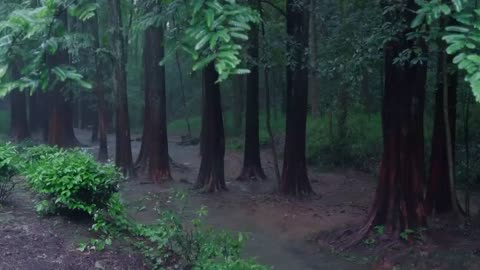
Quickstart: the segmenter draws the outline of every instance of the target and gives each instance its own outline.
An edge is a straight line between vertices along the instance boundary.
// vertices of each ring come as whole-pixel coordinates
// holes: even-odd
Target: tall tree
[[[169,161],[167,131],[166,114],[166,96],[165,67],[158,64],[164,59],[164,33],[163,26],[151,26],[145,30],[144,48],[143,52],[144,56],[144,72],[145,102],[144,123],[141,150],[136,165],[139,170],[148,172],[149,177],[155,182],[159,182],[171,179]]]
[[[257,25],[254,25],[250,33],[250,44],[248,50],[249,55],[251,59],[250,72],[247,76],[246,106],[245,129],[244,158],[242,171],[238,179],[241,180],[256,180],[259,178],[264,179],[266,177],[261,164],[259,138],[259,70],[258,66],[259,56],[259,29]],[[251,6],[258,6],[259,2],[256,0],[250,0]]]
[[[203,69],[203,94],[202,117],[200,155],[201,153],[201,164],[195,187],[200,190],[206,192],[210,192],[223,191],[227,189],[225,181],[224,172],[225,139],[221,101],[220,87],[217,82],[219,77],[213,61]]]
[[[72,147],[80,144],[74,134],[73,121],[73,112],[70,100],[66,91],[67,84],[66,81],[58,81],[51,86],[53,87],[48,94],[49,110],[47,139],[48,144],[63,147]],[[67,49],[63,48],[59,48],[55,53],[47,55],[46,59],[46,63],[49,68],[53,68],[57,66],[68,65],[69,61],[69,57]],[[61,36],[63,29],[67,28],[67,11],[62,9],[56,19],[57,23],[53,26],[58,28],[53,32]]]
[[[427,181],[426,196],[426,207],[428,212],[439,214],[456,210],[457,202],[456,195],[451,196],[456,192],[450,182],[450,174],[449,170],[453,168],[454,152],[449,150],[454,149],[455,143],[456,119],[456,108],[457,98],[456,94],[457,88],[457,72],[451,72],[449,67],[452,63],[454,56],[445,54],[446,44],[440,40],[437,69],[437,85],[435,103],[434,122],[430,162],[430,173]],[[448,113],[448,127],[445,115],[445,104],[447,107]],[[446,21],[442,18],[439,22],[443,29]],[[447,128],[449,129],[450,138],[447,142]],[[451,155],[451,164],[449,161],[449,155]]]
[[[306,134],[308,91],[308,82],[309,80],[308,65],[305,55],[306,50],[309,44],[309,30],[308,0],[297,1],[293,0],[287,0],[287,32],[291,39],[287,46],[288,51],[291,56],[291,60],[287,68],[287,99],[286,132],[284,156],[283,171],[280,186],[280,191],[284,194],[298,196],[307,195],[313,192],[308,176],[306,161]]]
[[[97,52],[95,55],[95,61],[96,71],[94,77],[95,83],[94,88],[94,92],[96,96],[98,120],[96,122],[96,130],[98,137],[99,148],[98,157],[98,161],[106,161],[108,158],[107,131],[107,103],[105,97],[105,93],[104,86],[102,82],[104,72],[102,72],[102,59]],[[95,17],[94,22],[92,25],[92,29],[94,40],[96,50],[99,50],[101,47],[99,35],[99,28],[100,26],[98,12]]]
[[[115,135],[116,139],[115,152],[115,164],[122,169],[123,173],[128,176],[134,174],[133,165],[131,146],[131,141],[129,119],[127,93],[127,87],[126,60],[125,41],[123,33],[124,29],[122,21],[122,15],[120,1],[116,0],[108,0],[108,8],[110,12],[109,19],[112,35],[111,41],[114,58],[113,77],[114,100],[115,114]]]
[[[381,3],[390,10],[384,14],[385,21],[394,25],[398,22],[404,22],[403,27],[396,28],[395,36],[387,41],[384,46],[385,78],[382,113],[383,152],[378,184],[374,201],[364,226],[354,240],[357,241],[365,236],[374,226],[379,225],[385,226],[386,234],[398,238],[400,233],[406,230],[414,230],[420,227],[426,226],[426,216],[423,199],[423,191],[425,174],[424,157],[424,138],[423,121],[426,75],[427,67],[425,62],[414,64],[408,58],[400,63],[395,62],[397,58],[403,51],[419,48],[426,54],[426,46],[423,40],[416,40],[406,37],[411,30],[409,26],[415,16],[415,12],[418,8],[414,0],[386,0]]]

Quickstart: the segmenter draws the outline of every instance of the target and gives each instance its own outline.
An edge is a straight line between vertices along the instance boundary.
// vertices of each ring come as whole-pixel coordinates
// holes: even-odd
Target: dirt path
[[[39,218],[33,208],[33,196],[24,184],[18,184],[8,204],[0,207],[0,270],[79,270],[124,269],[147,270],[142,258],[124,247],[117,245],[102,252],[81,252],[77,249],[80,242],[89,239],[90,235],[88,231],[89,224],[64,219],[60,217]],[[25,183],[19,179],[19,183]]]
[[[191,186],[187,182],[193,183],[198,172],[200,160],[198,146],[180,146],[176,144],[177,137],[170,137],[169,152],[175,162],[189,169],[180,169],[174,166],[172,171],[174,182],[161,185],[147,184],[149,179],[141,179],[127,182],[122,189],[123,197],[129,206],[131,214],[139,221],[146,223],[154,222],[157,217],[156,209],[160,207],[176,207],[168,204],[179,204],[170,200],[173,190],[183,190],[188,193],[187,200],[181,204],[185,206],[187,215],[192,215],[202,206],[206,206],[209,213],[205,221],[216,228],[226,230],[245,232],[251,236],[246,249],[246,256],[256,257],[259,262],[270,265],[279,270],[312,270],[323,269],[328,270],[371,269],[370,265],[360,260],[351,261],[339,256],[335,256],[328,251],[320,249],[310,240],[320,231],[327,231],[346,224],[358,222],[365,214],[370,198],[363,194],[372,194],[373,182],[371,178],[358,172],[334,173],[325,174],[311,173],[314,191],[318,194],[311,199],[303,201],[285,199],[274,194],[276,183],[272,178],[266,181],[251,183],[240,183],[234,180],[241,167],[241,157],[235,153],[226,153],[225,170],[229,192],[218,194],[199,194],[190,190]],[[268,154],[262,153],[267,175],[273,175],[273,167]],[[140,141],[134,136],[132,146],[134,157],[139,153]],[[109,137],[109,149],[113,149],[114,138]],[[342,189],[343,196],[337,196]],[[346,202],[343,198],[350,198]]]

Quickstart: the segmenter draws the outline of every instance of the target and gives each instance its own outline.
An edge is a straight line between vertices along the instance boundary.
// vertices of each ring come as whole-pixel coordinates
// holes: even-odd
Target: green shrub
[[[5,202],[11,194],[15,184],[11,177],[15,176],[18,172],[18,164],[20,164],[18,158],[18,154],[16,148],[10,143],[0,144],[0,203]]]
[[[101,164],[96,161],[93,156],[79,150],[61,150],[57,148],[42,146],[27,150],[25,156],[28,157],[27,164],[24,170],[24,174],[34,191],[45,196],[45,200],[37,206],[37,210],[41,212],[55,212],[66,210],[75,212],[79,211],[92,215],[99,209],[105,209],[111,197],[117,190],[119,182],[123,177],[114,166],[109,164]]]
[[[190,224],[186,224],[180,220],[179,216],[169,211],[163,212],[156,225],[141,225],[136,228],[136,234],[141,240],[136,242],[136,246],[141,250],[147,260],[148,259],[155,270],[160,269],[173,264],[180,265],[182,269],[209,270],[219,269],[226,270],[262,270],[270,269],[265,266],[260,265],[251,260],[245,260],[239,257],[247,238],[242,232],[236,235],[227,232],[214,230],[203,225],[201,217],[207,213],[203,207],[198,213],[199,217],[193,220]]]

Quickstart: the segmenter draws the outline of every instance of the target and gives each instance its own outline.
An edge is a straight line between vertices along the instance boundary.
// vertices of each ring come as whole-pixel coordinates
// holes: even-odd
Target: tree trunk
[[[123,32],[122,14],[121,12],[120,1],[112,0],[108,0],[108,4],[110,12],[109,20],[112,33],[112,50],[115,57],[115,61],[113,69],[113,82],[115,109],[115,136],[116,140],[115,151],[115,163],[123,172],[126,176],[134,175],[131,145],[128,107],[127,92],[126,56],[125,49],[125,42]]]
[[[107,103],[105,99],[105,91],[102,82],[103,75],[101,58],[97,54],[96,56],[95,63],[97,72],[95,74],[95,85],[94,92],[96,96],[97,100],[97,112],[96,131],[94,127],[95,136],[97,136],[99,144],[98,161],[104,162],[108,160],[107,132]],[[94,38],[95,46],[98,50],[101,48],[99,36],[99,29],[100,25],[98,16],[98,12],[95,18],[95,22],[92,28]]]
[[[19,142],[24,140],[30,137],[30,135],[28,127],[26,105],[26,97],[25,92],[17,90],[13,90],[10,94],[11,111],[10,130],[10,138],[15,142]]]
[[[297,5],[299,1],[289,0],[287,2],[287,34],[292,37],[296,44],[294,45],[289,42],[287,48],[292,55],[294,63],[287,67],[287,98],[286,133],[282,179],[280,187],[280,191],[284,194],[297,196],[310,195],[313,191],[308,177],[306,161],[306,133],[308,94],[308,83],[309,75],[304,58],[305,51],[308,47],[309,40],[308,36],[308,32],[309,19],[307,7],[309,1],[300,1],[304,5],[300,9]]]
[[[259,70],[257,62],[258,62],[259,50],[259,31],[257,26],[254,26],[251,31],[250,38],[249,56],[252,58],[254,63],[250,67],[250,74],[247,75],[246,111],[245,124],[245,135],[243,170],[237,180],[257,180],[258,178],[265,179],[266,177],[261,164],[259,137]]]
[[[48,125],[47,140],[48,144],[63,147],[72,147],[77,146],[80,144],[76,137],[75,138],[73,123],[73,110],[70,102],[65,95],[66,83],[58,81],[53,85],[53,89],[48,93],[49,101],[49,110]],[[64,49],[59,49],[55,54],[47,56],[47,65],[51,68],[60,65],[66,65],[69,61],[68,51]],[[65,11],[58,18],[66,28],[67,25],[67,15]]]
[[[190,110],[187,105],[187,101],[185,91],[184,83],[183,78],[183,74],[178,53],[176,50],[175,54],[175,58],[178,72],[179,76],[179,80],[180,88],[182,96],[182,100],[185,111],[185,113],[184,117],[187,128],[188,135],[187,133],[187,135],[190,140],[192,137],[192,132],[189,118],[190,116]]]
[[[136,163],[137,169],[142,172],[148,172],[149,177],[156,182],[161,182],[172,179],[170,173],[168,149],[166,114],[166,96],[165,73],[165,67],[158,64],[164,57],[164,37],[163,28],[161,27],[149,27],[145,32],[144,51],[145,101],[145,114],[144,125],[140,155]]]
[[[317,1],[311,1],[310,7],[309,26],[309,62],[310,60],[309,67],[310,65],[309,74],[309,89],[310,97],[309,102],[312,116],[320,116],[320,103],[319,99],[320,95],[318,86],[319,84],[319,80],[317,76],[316,67],[318,59],[318,52],[317,48],[318,38],[319,33],[316,31],[315,26],[317,25],[316,16]]]
[[[424,160],[424,143],[423,120],[426,76],[427,70],[426,63],[413,65],[408,61],[402,64],[394,64],[394,59],[406,49],[413,48],[415,41],[407,39],[407,34],[410,30],[406,29],[395,38],[386,43],[384,48],[385,62],[385,83],[382,113],[383,153],[379,176],[379,181],[373,204],[364,226],[355,238],[353,243],[358,243],[374,226],[381,225],[385,227],[386,234],[394,238],[399,238],[401,233],[407,230],[414,230],[426,226],[426,216],[423,199],[423,189],[425,175]],[[414,0],[403,0],[407,5],[406,9],[391,11],[385,14],[385,19],[389,21],[405,19],[408,26],[415,16],[415,10],[418,8]],[[417,40],[419,46],[427,53],[426,46],[423,40]]]
[[[222,112],[220,88],[217,82],[218,75],[215,69],[214,63],[210,63],[203,71],[203,98],[202,117],[201,140],[201,163],[197,181],[195,187],[204,192],[214,192],[227,190],[224,175],[224,165],[225,143],[223,120]]]
[[[443,62],[444,52],[442,47],[439,58],[437,73],[437,85],[435,105],[434,125],[432,139],[432,149],[430,163],[430,174],[427,181],[426,200],[426,208],[428,213],[435,213],[439,214],[449,212],[453,210],[451,195],[451,189],[449,181],[449,166],[447,157],[446,126],[443,108],[444,102],[444,72],[448,72],[448,67],[445,67]],[[456,73],[452,74],[448,74],[448,101],[448,109],[451,137],[451,147],[453,148],[455,144],[456,116],[456,100],[457,80]],[[452,57],[448,57],[448,63],[451,63]]]

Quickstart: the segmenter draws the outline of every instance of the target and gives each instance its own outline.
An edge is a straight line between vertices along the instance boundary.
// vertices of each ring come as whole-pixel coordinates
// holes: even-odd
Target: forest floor
[[[434,219],[429,230],[430,239],[418,247],[409,247],[403,244],[385,246],[378,244],[364,244],[347,252],[332,252],[330,240],[346,229],[360,225],[365,217],[374,194],[376,180],[373,176],[352,170],[339,170],[327,173],[310,170],[310,177],[316,194],[310,198],[302,200],[280,197],[275,192],[276,182],[272,176],[266,181],[250,182],[239,182],[234,179],[240,172],[242,161],[241,153],[227,152],[225,159],[225,170],[229,192],[218,194],[200,194],[190,189],[195,180],[200,163],[198,146],[178,146],[178,137],[170,137],[169,150],[171,156],[178,166],[173,166],[172,175],[175,181],[160,185],[151,183],[146,179],[129,180],[121,186],[122,197],[127,205],[130,215],[139,222],[152,223],[158,218],[158,209],[184,209],[182,215],[187,221],[204,205],[209,213],[204,219],[206,224],[218,229],[248,233],[250,239],[245,249],[245,256],[256,258],[258,262],[273,266],[275,270],[316,270],[397,269],[480,269],[480,239],[479,220],[474,217],[471,227],[443,224]],[[22,269],[145,269],[141,258],[124,245],[117,244],[103,252],[83,253],[75,249],[81,239],[88,239],[88,224],[58,217],[38,218],[33,209],[32,195],[20,184],[11,204],[0,209],[0,270]],[[273,175],[273,165],[268,151],[262,151],[262,157],[267,175]],[[80,141],[89,146],[89,133],[85,131],[76,131]],[[138,154],[140,146],[139,136],[134,136],[132,147],[134,155]],[[187,194],[186,199],[182,201],[175,200],[173,194],[180,190]],[[478,214],[478,196],[472,207],[473,212]],[[113,150],[114,138],[109,136],[109,150]],[[91,150],[96,151],[96,147],[92,145]]]

